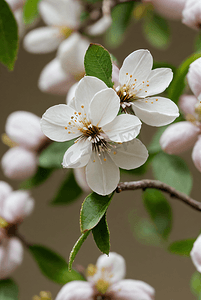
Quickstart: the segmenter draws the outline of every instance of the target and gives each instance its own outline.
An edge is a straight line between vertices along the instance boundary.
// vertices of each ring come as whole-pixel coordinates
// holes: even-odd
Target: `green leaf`
[[[106,219],[106,214],[104,214],[102,218],[98,224],[92,229],[93,236],[97,246],[101,252],[102,252],[108,255],[110,250],[110,235],[108,225]]]
[[[82,205],[81,211],[80,214],[80,222],[81,232],[84,232],[93,229],[98,223],[101,219],[105,213],[109,205],[113,195],[109,197],[110,196],[102,196],[95,193],[92,193],[86,197]]]
[[[167,239],[171,231],[172,227],[172,211],[171,207],[166,199],[160,191],[152,189],[147,189],[143,194],[143,198],[144,204],[151,218],[155,225],[157,233],[165,239]]]
[[[135,4],[134,1],[132,2],[122,3],[118,5],[117,5],[113,8],[111,16],[112,16],[112,24],[105,34],[105,39],[108,46],[111,47],[115,48],[117,47],[123,42],[124,38],[124,34],[130,22],[132,16],[132,12]]]
[[[185,240],[177,241],[170,244],[168,248],[169,251],[174,254],[185,256],[190,256],[190,253],[192,249],[194,243],[196,239],[187,239]]]
[[[84,280],[84,278],[77,272],[73,270],[69,273],[68,266],[68,265],[64,258],[63,258],[59,255],[48,248],[40,245],[31,245],[33,246],[29,246],[29,249],[34,258],[42,272],[46,277],[55,282],[63,285],[67,283],[68,282],[75,280]]]
[[[196,272],[192,275],[190,284],[192,292],[196,295],[201,296],[201,274],[198,272]]]
[[[37,173],[32,177],[25,181],[21,183],[20,188],[23,189],[30,189],[37,186],[41,184],[48,179],[54,170],[52,169],[48,169],[40,167],[38,167]]]
[[[38,16],[39,15],[38,6],[39,1],[42,1],[40,0],[26,0],[23,11],[23,17],[25,24],[31,24]]]
[[[192,186],[192,177],[187,165],[186,164],[183,159],[177,156],[171,155],[166,154],[161,152],[154,157],[152,163],[153,171],[155,178],[173,187],[177,190],[184,193],[189,194],[191,190]]]
[[[71,272],[72,267],[72,263],[73,263],[76,256],[82,245],[88,236],[90,232],[90,230],[82,234],[75,244],[70,254],[69,261],[69,271]]]
[[[10,9],[8,4],[3,0],[1,0],[0,3],[0,60],[9,70],[13,70],[15,61],[17,59],[18,43],[18,29],[16,21],[12,12]]]
[[[18,287],[15,282],[11,279],[8,279],[4,280],[0,280],[0,299],[3,300],[18,300]]]
[[[75,200],[82,194],[82,190],[78,184],[77,183],[75,179],[73,171],[71,170],[67,177],[62,184],[57,194],[54,199],[51,203],[53,205],[66,205],[73,202]]]
[[[154,12],[149,12],[144,19],[143,25],[143,29],[144,35],[148,42],[153,46],[159,49],[165,49],[169,46],[170,42],[170,32],[168,22],[163,18]]]
[[[201,51],[201,36],[200,32],[199,32],[196,37],[195,42],[195,51],[197,52]]]
[[[86,75],[96,77],[103,81],[104,81],[107,86],[112,88],[113,87],[112,78],[112,63],[111,58],[109,53],[103,46],[96,44],[90,44],[86,52],[84,60],[84,64],[86,73]]]
[[[44,168],[60,168],[62,167],[61,164],[63,160],[63,157],[68,148],[73,145],[74,141],[75,140],[70,140],[72,141],[60,142],[54,142],[49,145],[45,150],[43,150],[39,158],[39,165]]]
[[[157,129],[157,130],[153,137],[151,142],[148,147],[149,154],[155,154],[161,151],[161,147],[159,141],[161,136],[168,126],[164,126]]]
[[[171,84],[169,88],[168,97],[176,103],[178,103],[179,98],[183,92],[185,87],[185,78],[187,74],[189,67],[189,66],[192,62],[200,57],[201,57],[201,52],[197,53],[196,53],[186,59],[180,66],[177,70],[177,71]]]

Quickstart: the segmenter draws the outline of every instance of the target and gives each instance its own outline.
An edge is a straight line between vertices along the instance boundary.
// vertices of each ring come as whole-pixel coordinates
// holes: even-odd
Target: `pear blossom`
[[[153,300],[155,295],[154,289],[148,284],[140,280],[124,279],[126,271],[126,267],[124,258],[120,255],[114,252],[110,252],[109,256],[105,255],[101,255],[98,259],[96,265],[90,264],[86,271],[87,282],[81,281],[72,281],[63,286],[57,296],[55,300],[72,300],[76,299],[85,300],[97,300],[101,299],[120,300]]]
[[[191,258],[197,270],[197,271],[201,273],[201,235],[199,235],[195,242],[194,241],[193,247],[190,253]]]
[[[48,143],[48,139],[42,132],[40,126],[40,118],[32,113],[23,111],[17,111],[10,114],[6,121],[5,130],[6,133],[3,138],[4,143],[11,147],[3,156],[1,160],[1,163],[4,174],[9,178],[13,179],[22,180],[34,175],[37,169],[37,165],[38,161],[37,156],[38,152]]]
[[[127,112],[132,109],[137,117],[141,119],[145,123],[152,126],[161,126],[166,125],[174,121],[179,115],[179,111],[177,105],[169,99],[160,96],[150,97],[156,94],[163,92],[169,85],[173,77],[172,69],[166,68],[160,68],[152,70],[153,60],[152,56],[148,50],[138,50],[131,53],[124,61],[119,73],[119,84],[116,83],[116,91],[121,100],[121,106],[123,111]]]
[[[39,4],[39,11],[41,16],[43,20],[47,25],[46,27],[42,27],[35,29],[31,31],[25,36],[24,41],[24,46],[27,51],[34,53],[47,53],[56,50],[61,43],[63,41],[70,36],[73,31],[77,30],[80,24],[80,17],[82,10],[82,6],[80,0],[42,0]]]
[[[34,200],[30,196],[28,192],[20,190],[18,191],[13,191],[9,184],[5,183],[7,182],[0,181],[0,279],[4,279],[9,277],[12,272],[22,263],[23,255],[23,246],[21,242],[17,237],[16,234],[18,227],[23,221],[26,217],[30,215],[33,210],[34,206]]]
[[[197,169],[201,172],[201,86],[200,82],[201,78],[201,57],[191,64],[187,76],[188,82],[191,89],[195,95],[184,95],[180,97],[179,104],[185,116],[186,121],[179,122],[171,125],[165,130],[160,139],[160,144],[163,150],[169,154],[178,154],[183,152],[193,147],[192,158],[195,165]]]
[[[120,100],[114,90],[107,87],[105,83],[95,77],[89,76],[85,76],[79,83],[75,92],[74,100],[68,105],[62,104],[51,107],[43,114],[41,122],[41,127],[44,134],[49,138],[58,142],[62,142],[77,138],[74,144],[68,149],[64,155],[62,164],[64,168],[80,168],[86,166],[86,179],[89,186],[92,190],[102,195],[106,195],[112,192],[116,187],[119,181],[119,168],[130,169],[136,168],[145,163],[148,156],[147,148],[138,140],[134,138],[139,134],[141,126],[141,122],[136,116],[128,115],[121,115],[117,116],[120,108]]]
[[[199,30],[201,27],[201,0],[186,0],[185,6],[182,13],[182,22],[186,25],[196,30]]]

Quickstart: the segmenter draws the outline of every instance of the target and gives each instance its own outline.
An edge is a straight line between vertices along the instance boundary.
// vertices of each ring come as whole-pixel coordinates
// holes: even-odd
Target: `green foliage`
[[[104,214],[102,218],[98,224],[92,229],[93,237],[96,243],[96,244],[100,251],[108,255],[110,250],[110,235],[108,225],[106,219],[106,214]]]
[[[165,49],[169,46],[170,42],[170,32],[169,28],[168,23],[165,19],[160,16],[153,11],[150,11],[146,16],[144,19],[143,26],[143,30],[145,38],[146,38],[151,45],[159,49]]]
[[[53,171],[53,169],[48,169],[40,167],[38,167],[37,173],[32,177],[21,183],[20,188],[23,189],[30,189],[35,187],[41,184],[49,178]]]
[[[192,186],[192,177],[187,165],[186,164],[183,159],[177,156],[171,155],[166,154],[161,152],[154,157],[152,163],[153,171],[155,178],[173,187],[177,190],[184,193],[189,194],[191,190]]]
[[[192,292],[196,295],[200,297],[197,299],[201,299],[201,274],[198,272],[196,272],[192,275],[191,279],[191,283],[190,284]]]
[[[201,56],[201,52],[197,53],[196,53],[186,59],[180,66],[177,70],[177,71],[171,84],[169,88],[168,97],[176,103],[178,103],[179,98],[183,92],[185,87],[185,78],[187,74],[189,67],[190,64]]]
[[[71,273],[72,265],[72,264],[76,256],[82,245],[88,236],[90,232],[90,230],[82,234],[75,244],[70,254],[69,261],[69,270]]]
[[[195,239],[185,239],[187,240],[182,240],[174,242],[169,245],[168,249],[171,253],[184,256],[190,256],[190,253],[192,249],[193,245],[195,241]]]
[[[60,168],[62,167],[61,164],[63,160],[63,157],[68,148],[73,145],[74,141],[75,140],[70,140],[72,141],[60,142],[54,142],[50,144],[47,148],[43,150],[39,158],[39,165],[44,168]]]
[[[0,280],[0,299],[3,300],[18,300],[18,288],[15,282],[11,279],[8,279],[4,280]]]
[[[23,11],[23,17],[25,24],[30,24],[37,18],[39,13],[38,10],[38,5],[39,1],[42,1],[40,0],[26,0]]]
[[[82,194],[82,190],[78,184],[77,183],[75,179],[73,171],[71,170],[67,177],[62,184],[57,194],[51,203],[53,205],[66,205],[73,202],[75,200]]]
[[[113,88],[112,77],[112,63],[111,58],[109,53],[103,46],[96,44],[90,44],[86,52],[84,60],[84,63],[86,75],[96,77],[105,82],[105,83],[109,88]]]
[[[0,0],[0,60],[9,70],[13,70],[15,61],[17,57],[18,45],[18,29],[16,21],[13,14],[10,9],[9,6],[5,0]]]
[[[132,12],[135,4],[134,1],[132,2],[122,3],[118,5],[113,8],[111,16],[112,16],[112,24],[108,30],[107,31],[105,37],[107,45],[114,48],[117,47],[123,42],[124,38],[124,34],[130,22],[132,16]]]
[[[82,206],[80,214],[80,222],[81,232],[84,232],[93,229],[98,223],[101,219],[105,213],[109,205],[112,198],[112,196],[102,196],[97,194],[93,192],[86,197],[82,205]]]
[[[171,207],[168,202],[164,196],[160,191],[152,189],[147,189],[143,194],[143,198],[144,204],[156,228],[157,233],[162,237],[162,238],[167,239],[171,231],[172,227],[172,211]]]
[[[200,32],[199,32],[196,37],[195,42],[195,50],[196,52],[200,52],[201,50],[201,36]]]
[[[84,278],[77,272],[73,270],[70,273],[68,269],[68,265],[66,262],[64,258],[63,258],[59,255],[46,247],[39,245],[31,245],[33,246],[29,246],[29,249],[34,258],[42,272],[46,277],[55,282],[63,285],[67,283],[68,282],[75,280],[84,280]]]

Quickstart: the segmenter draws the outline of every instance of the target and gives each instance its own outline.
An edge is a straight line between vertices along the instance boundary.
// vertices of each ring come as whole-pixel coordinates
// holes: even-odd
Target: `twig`
[[[15,236],[16,237],[20,240],[25,247],[28,248],[31,246],[32,246],[32,244],[27,242],[23,235],[19,234],[20,233],[16,231]]]
[[[116,192],[119,193],[123,191],[130,190],[136,190],[140,189],[145,190],[148,188],[157,189],[167,193],[171,195],[170,196],[182,201],[186,204],[199,211],[201,211],[201,202],[199,202],[193,199],[187,195],[183,193],[178,191],[174,188],[164,183],[157,180],[153,180],[145,179],[145,180],[129,182],[120,182],[117,187]]]

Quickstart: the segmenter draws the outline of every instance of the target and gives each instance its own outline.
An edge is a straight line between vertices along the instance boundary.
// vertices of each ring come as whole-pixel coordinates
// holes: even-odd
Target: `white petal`
[[[82,37],[81,35],[77,33],[73,33],[70,37],[61,43],[61,44],[58,50],[58,54],[57,55],[61,63],[61,65],[63,69],[66,73],[69,73],[80,79],[84,74],[85,70],[84,69],[84,57],[87,49],[90,43],[87,39]]]
[[[107,89],[107,87],[105,83],[99,79],[95,77],[90,76],[86,76],[80,80],[75,91],[75,106],[77,110],[78,111],[79,111],[83,108],[80,107],[84,106],[84,110],[87,115],[88,115],[89,108],[89,104],[93,98],[96,93],[104,89]]]
[[[28,52],[35,53],[48,53],[53,51],[57,49],[59,45],[65,38],[65,36],[60,32],[59,28],[55,27],[42,27],[33,30],[28,33],[25,37],[23,43],[24,43],[24,47]]]
[[[83,168],[75,168],[74,170],[74,174],[76,181],[81,188],[82,188],[82,190],[88,193],[91,191],[91,190],[88,185],[86,179],[86,174],[85,167],[81,167]]]
[[[114,90],[110,88],[101,91],[97,93],[96,93],[89,106],[89,118],[91,122],[93,125],[101,127],[109,123],[114,120],[114,119],[117,115],[120,107],[120,98],[119,98]]]
[[[137,280],[126,279],[115,283],[110,287],[108,292],[108,296],[111,295],[112,299],[119,300],[153,300],[155,295],[155,292],[153,288],[145,282]]]
[[[55,58],[43,68],[39,78],[38,85],[39,89],[44,92],[60,95],[66,95],[67,92],[71,85],[75,83],[75,79],[69,74],[66,74],[61,66],[60,62],[58,58]]]
[[[3,156],[1,160],[1,165],[5,176],[11,179],[16,180],[23,180],[28,178],[32,176],[36,173],[37,169],[37,161],[36,152],[31,151],[21,147],[15,147],[10,149],[3,155]]]
[[[90,35],[95,35],[95,36],[103,34],[110,26],[112,23],[112,19],[110,15],[105,15],[100,19],[96,22],[96,23],[92,25],[87,27],[86,30],[86,32]]]
[[[177,20],[181,20],[182,15],[182,11],[184,8],[186,0],[151,0],[151,2],[158,13],[166,18],[171,19]],[[143,2],[150,2],[150,0],[143,0]]]
[[[3,181],[0,181],[0,211],[1,211],[5,201],[8,196],[12,191],[12,190],[11,186],[7,183]]]
[[[112,64],[112,82],[114,82],[114,87],[117,87],[119,84],[119,69],[113,62]]]
[[[21,242],[16,238],[12,238],[8,239],[4,239],[1,245],[0,246],[0,279],[5,279],[9,277],[10,277],[11,273],[22,263],[23,255],[23,248]]]
[[[139,134],[141,127],[141,123],[139,119],[135,116],[127,114],[124,114],[117,116],[113,121],[106,125],[102,127],[102,129],[107,135],[111,141],[118,142],[126,142],[131,140],[135,138]]]
[[[133,107],[133,109],[136,115],[145,123],[152,126],[163,126],[169,124],[175,120],[179,115],[179,110],[177,106],[174,102],[167,98],[159,97],[152,97],[150,98],[137,100],[133,102],[132,101]]]
[[[80,168],[86,166],[90,158],[92,149],[92,145],[91,142],[86,139],[87,140],[81,140],[77,141],[68,149],[64,155],[62,164],[64,168]]]
[[[193,247],[190,253],[191,258],[197,270],[197,271],[201,273],[201,236],[200,234],[194,243]]]
[[[6,0],[6,1],[9,5],[12,11],[15,12],[13,11],[20,9],[18,8],[23,8],[24,2],[23,0]]]
[[[119,77],[119,82],[123,85],[129,83],[133,83],[136,78],[136,83],[137,85],[143,81],[145,81],[149,74],[152,68],[153,63],[153,59],[152,56],[148,50],[138,50],[133,52],[128,56],[126,57],[120,70]],[[131,78],[129,77],[132,76]]]
[[[196,60],[190,65],[189,70],[187,76],[188,82],[190,87],[192,91],[195,95],[198,98],[201,93],[201,58],[199,58]],[[200,6],[201,8],[201,5]]]
[[[112,158],[116,165],[123,169],[127,169],[127,170],[136,168],[140,166],[145,163],[148,157],[148,152],[146,148],[143,143],[139,140],[137,139],[132,140],[132,141],[120,144],[117,144],[115,149],[110,152],[111,159]]]
[[[146,83],[143,83],[141,87],[141,91],[138,91],[136,94],[137,97],[146,97],[158,94],[164,91],[169,85],[172,80],[173,76],[173,73],[171,69],[167,68],[160,68],[152,70],[151,71],[145,82]]]
[[[24,23],[23,16],[23,9],[21,8],[18,9],[14,11],[14,16],[18,26],[18,33],[20,40],[24,35],[28,26]]]
[[[76,83],[72,85],[69,90],[67,94],[66,100],[66,104],[70,106],[71,107],[76,110],[75,103],[75,92],[79,83]]]
[[[192,158],[195,166],[201,173],[201,137],[199,134],[198,140],[195,144],[194,149],[193,147]]]
[[[94,294],[94,290],[90,283],[82,281],[72,281],[64,285],[58,294],[55,300],[93,300],[95,295]]]
[[[200,132],[199,128],[194,125],[190,122],[184,121],[185,122],[180,122],[170,125],[163,133],[160,139],[160,143],[161,147],[166,153],[171,154],[178,154],[184,152],[193,147],[198,137],[199,132]]]
[[[102,279],[112,284],[124,278],[126,273],[126,266],[124,258],[120,255],[114,252],[110,252],[108,256],[104,254],[99,257],[96,264],[97,269],[97,273],[92,277],[88,277],[88,281],[89,280],[95,284],[100,279]]]
[[[179,99],[179,100],[178,104],[181,110],[185,115],[189,114],[194,115],[195,113],[195,106],[198,102],[198,99],[193,95],[182,95]]]
[[[51,107],[43,114],[41,122],[41,128],[44,134],[49,138],[55,141],[60,142],[67,141],[75,138],[79,136],[80,136],[80,132],[75,125],[73,128],[68,130],[68,126],[70,128],[68,123],[72,121],[71,117],[74,115],[75,111],[70,107],[64,104],[61,104]]]
[[[201,19],[201,9],[200,0],[186,0],[185,2],[185,6],[182,12],[182,23],[196,30],[198,30],[200,29]]]
[[[109,194],[116,188],[120,178],[120,174],[119,169],[112,160],[107,153],[105,153],[100,156],[97,155],[99,154],[92,153],[92,155],[86,167],[86,176],[87,182],[90,188],[97,193],[101,195],[107,195]],[[105,157],[105,162],[104,160]]]

